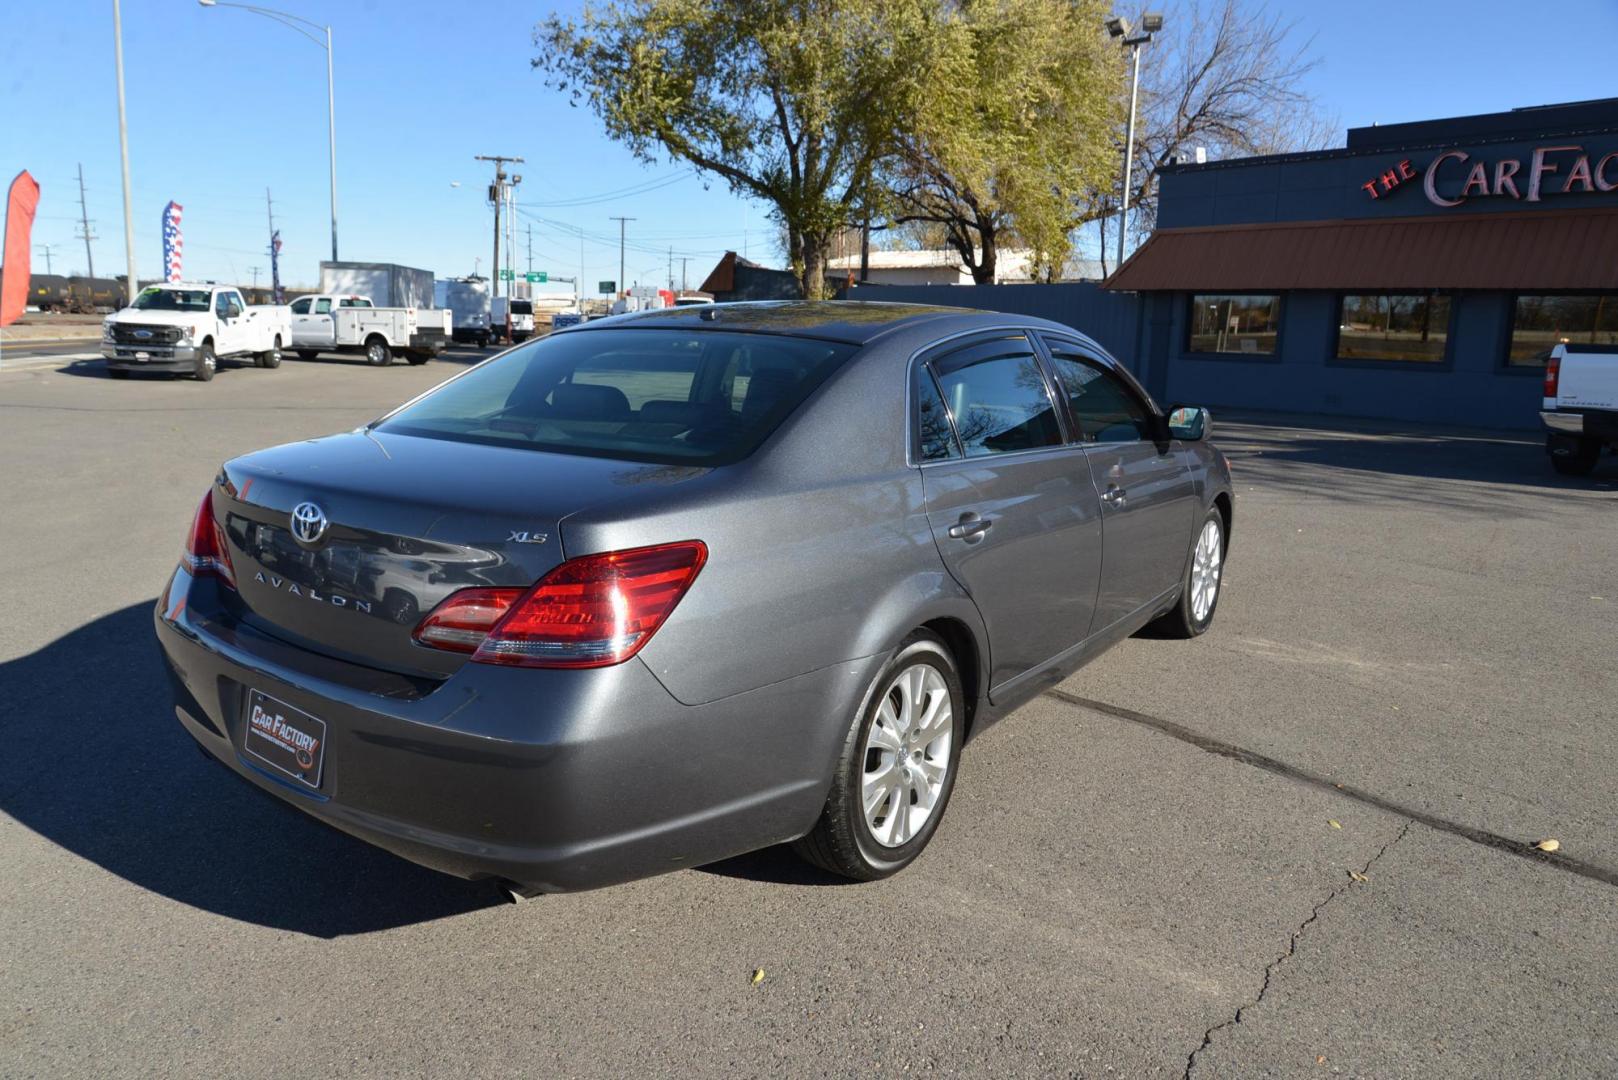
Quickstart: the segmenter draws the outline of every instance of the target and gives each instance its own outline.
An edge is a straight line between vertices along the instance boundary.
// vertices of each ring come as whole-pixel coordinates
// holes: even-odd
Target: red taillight
[[[195,576],[216,575],[234,588],[234,574],[223,532],[214,517],[212,503],[212,488],[203,497],[196,512],[182,557],[182,564]]]
[[[474,662],[520,666],[577,668],[607,666],[627,660],[641,649],[680,601],[706,561],[707,549],[701,541],[684,542],[578,557],[555,567],[530,589],[478,588],[461,590],[440,603],[415,630],[416,641],[434,647],[472,653]]]
[[[1558,395],[1560,363],[1560,357],[1553,355],[1548,360],[1545,372],[1543,388],[1543,397],[1555,399]]]

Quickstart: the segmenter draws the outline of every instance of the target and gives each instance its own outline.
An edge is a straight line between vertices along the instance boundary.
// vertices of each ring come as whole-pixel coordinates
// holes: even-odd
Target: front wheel
[[[1182,587],[1180,598],[1174,609],[1154,621],[1153,628],[1170,637],[1191,638],[1204,633],[1211,624],[1220,594],[1226,550],[1225,526],[1224,517],[1216,506],[1209,510],[1196,536]]]
[[[211,342],[204,342],[198,349],[193,376],[196,380],[205,382],[212,380],[217,369],[217,359],[214,348]]]
[[[955,662],[942,641],[927,631],[918,631],[907,638],[873,684],[875,691],[849,727],[825,807],[814,829],[793,846],[802,857],[829,872],[857,880],[874,880],[892,875],[914,861],[930,841],[947,806],[954,785],[964,733],[965,702]]]
[[[282,362],[281,339],[277,334],[273,340],[271,348],[256,355],[255,362],[259,367],[269,369],[278,368]]]

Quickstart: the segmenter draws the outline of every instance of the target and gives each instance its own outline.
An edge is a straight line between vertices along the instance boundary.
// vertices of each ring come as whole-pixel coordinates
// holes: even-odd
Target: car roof
[[[663,308],[596,319],[561,332],[574,333],[629,326],[682,328],[692,330],[734,330],[759,333],[774,333],[823,338],[858,344],[866,343],[894,329],[941,318],[977,315],[988,317],[991,313],[962,308],[886,302],[850,301],[804,301],[790,300],[722,303]]]

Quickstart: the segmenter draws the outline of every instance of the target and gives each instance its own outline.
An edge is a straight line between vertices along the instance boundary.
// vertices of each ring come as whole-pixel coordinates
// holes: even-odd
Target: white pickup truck
[[[1603,447],[1618,449],[1618,345],[1562,344],[1555,345],[1546,360],[1541,417],[1548,430],[1547,451],[1558,474],[1583,477],[1595,469]]]
[[[355,295],[319,294],[297,298],[291,305],[292,347],[304,360],[312,359],[321,352],[363,353],[370,364],[388,366],[397,351],[413,365],[423,364],[443,351],[452,333],[452,316],[448,309],[404,307],[376,307],[368,297]]]
[[[291,339],[290,312],[285,305],[246,306],[238,288],[210,283],[162,283],[145,287],[130,306],[111,315],[103,322],[102,351],[111,378],[126,378],[131,371],[160,371],[191,375],[201,381],[211,381],[220,361],[227,358],[251,358],[258,367],[278,368],[283,348]]]

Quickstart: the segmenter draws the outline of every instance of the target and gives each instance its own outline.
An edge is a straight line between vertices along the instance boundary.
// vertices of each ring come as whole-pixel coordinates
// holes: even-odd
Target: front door
[[[917,431],[915,450],[922,469],[929,524],[948,571],[975,601],[987,629],[992,689],[1040,665],[1084,639],[1091,622],[1102,558],[1101,510],[1082,447],[1067,445],[1051,389],[1029,338],[1021,333],[1002,332],[955,346],[917,366],[913,373]]]
[[[1049,335],[1045,340],[1102,505],[1104,555],[1093,632],[1098,632],[1131,615],[1180,583],[1184,573],[1197,506],[1196,493],[1184,447],[1172,441],[1154,442],[1153,408],[1112,365],[1082,345]]]
[[[215,314],[216,318],[215,351],[218,355],[228,355],[244,351],[248,348],[245,308],[238,293],[227,290],[215,293]]]

